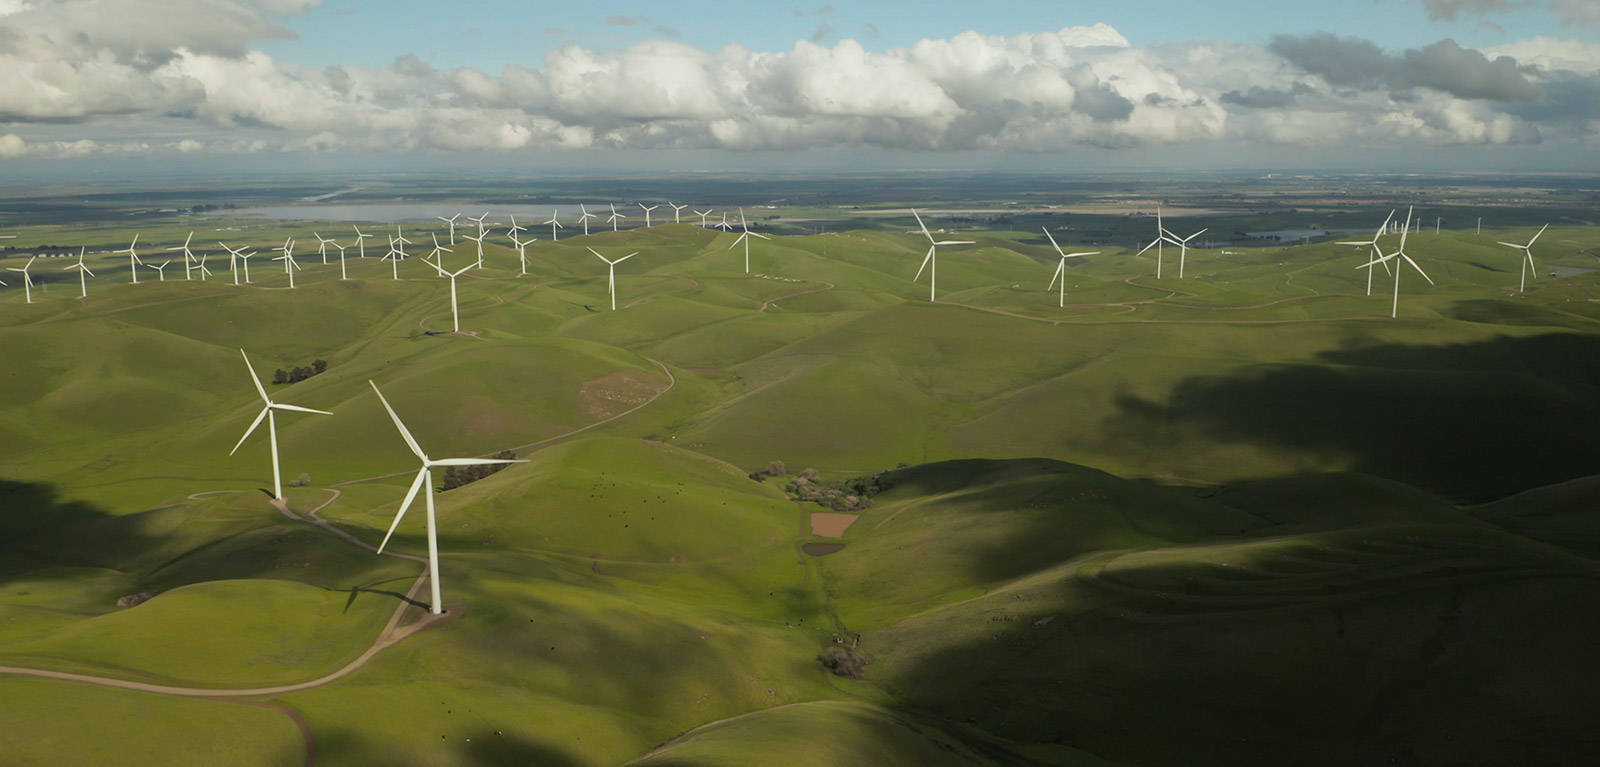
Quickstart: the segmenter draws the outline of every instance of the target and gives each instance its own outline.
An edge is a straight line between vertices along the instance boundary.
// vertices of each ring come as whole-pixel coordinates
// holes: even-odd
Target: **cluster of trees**
[[[308,367],[295,367],[290,370],[280,368],[275,371],[273,379],[273,384],[286,384],[299,382],[318,374],[324,373],[328,366],[327,360],[317,359]]]
[[[891,486],[885,477],[887,471],[840,480],[822,481],[817,469],[807,468],[791,479],[784,488],[791,498],[802,501],[815,503],[835,511],[846,512],[865,510],[873,506],[872,497]],[[781,461],[773,461],[764,469],[750,473],[751,480],[762,481],[769,477],[779,477],[788,476],[786,465]]]
[[[863,679],[866,667],[869,663],[868,659],[854,647],[838,646],[826,648],[818,657],[819,662],[829,671],[837,676],[854,679]]]
[[[486,464],[460,467],[447,467],[444,473],[441,491],[447,491],[461,487],[489,476],[505,468],[511,464]],[[491,458],[505,460],[513,460],[517,457],[514,452],[509,450],[505,450],[492,455]]]

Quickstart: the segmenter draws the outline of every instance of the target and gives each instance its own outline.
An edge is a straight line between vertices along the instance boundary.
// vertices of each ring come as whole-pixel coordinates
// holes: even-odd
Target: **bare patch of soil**
[[[591,417],[598,420],[612,417],[644,404],[666,387],[666,383],[656,377],[640,371],[622,370],[581,384],[579,395],[580,404]]]
[[[859,515],[839,513],[816,512],[811,514],[811,526],[812,534],[820,537],[835,538],[842,538],[846,530],[858,519]]]

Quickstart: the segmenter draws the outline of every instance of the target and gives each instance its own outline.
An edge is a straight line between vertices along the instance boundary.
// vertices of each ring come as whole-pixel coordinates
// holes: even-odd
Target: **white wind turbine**
[[[1373,252],[1372,258],[1380,260],[1383,255],[1378,243],[1381,236],[1389,227],[1395,211],[1392,209],[1385,221],[1375,233],[1372,240],[1366,241],[1343,241],[1336,244],[1356,246],[1369,246]],[[1368,276],[1366,294],[1371,296],[1372,281],[1374,269],[1368,264]],[[1389,269],[1388,262],[1382,262],[1387,273]]]
[[[276,434],[274,410],[280,410],[332,415],[329,412],[273,402],[266,392],[242,348],[241,355],[244,359],[256,389],[264,403],[263,409],[229,454],[234,455],[242,444],[259,425],[263,419],[267,419],[272,460],[274,499],[283,500],[280,470],[278,444]]]
[[[403,248],[407,244],[412,244],[412,242],[404,237],[399,225],[397,225],[397,232],[393,242],[395,247],[398,251],[402,259],[408,257]]]
[[[341,268],[341,280],[346,280],[348,279],[347,275],[345,257],[345,253],[348,246],[346,245],[341,245],[336,242],[333,242],[334,247],[339,251],[339,260]]]
[[[724,231],[728,231],[731,227],[727,220],[727,214],[724,210],[722,214],[722,219],[721,223],[716,225],[716,226]]]
[[[1064,253],[1047,228],[1043,228],[1052,245],[1061,257],[1060,262],[1049,286],[1054,286],[1058,278],[1061,284],[1059,302],[1059,307],[1064,308],[1065,269],[1068,258],[1079,257],[1098,254],[1100,252],[1083,252],[1068,254]]]
[[[483,241],[486,235],[482,231],[476,236],[470,234],[462,236],[466,239],[475,243],[477,258],[474,267],[481,268],[483,260]]]
[[[170,264],[170,259],[157,266],[149,267],[158,271],[159,281],[164,282],[164,268]]]
[[[31,289],[32,283],[31,276],[28,271],[37,256],[31,256],[23,268],[7,267],[8,271],[18,272],[23,275],[25,290],[26,303],[31,304]]]
[[[525,228],[519,226],[516,222],[514,214],[510,214],[511,225],[507,234],[514,246],[519,248],[519,257],[523,246],[519,241],[517,237],[517,232],[527,232]],[[522,274],[526,274],[525,258],[523,258]]]
[[[558,222],[557,217],[558,209],[552,208],[552,218],[546,222],[542,222],[551,226],[552,238],[553,243],[558,240],[557,228],[565,228]]]
[[[770,237],[750,231],[741,206],[740,211],[740,219],[743,229],[743,233],[730,245],[728,249],[735,247],[742,242],[744,243],[744,251],[745,273],[748,274],[750,270],[749,261],[749,238],[752,236],[764,239],[770,240]]]
[[[1408,216],[1405,227],[1401,232],[1401,240],[1398,250],[1394,253],[1378,258],[1359,268],[1370,268],[1377,264],[1398,258],[1409,264],[1414,268],[1433,286],[1433,282],[1415,261],[1405,254],[1404,249],[1407,237],[1410,230],[1411,209],[1408,207]],[[1397,259],[1394,266],[1394,274],[1395,278],[1393,303],[1391,317],[1397,317],[1400,276],[1402,269],[1400,263]]]
[[[1164,244],[1169,241],[1169,234],[1162,223],[1161,208],[1158,204],[1158,236],[1136,253],[1136,257],[1146,252],[1152,247],[1156,247],[1158,251],[1157,268],[1157,278],[1162,279],[1162,269]]]
[[[449,228],[450,245],[454,246],[455,242],[454,231],[457,219],[462,215],[459,211],[456,214],[448,218],[440,216],[435,216],[440,220],[446,222]]]
[[[220,246],[230,253],[230,269],[232,272],[234,285],[239,285],[238,264],[238,253],[244,249],[235,250],[224,243],[218,240],[219,247]]]
[[[1522,259],[1521,280],[1519,287],[1519,293],[1524,292],[1527,274],[1532,271],[1536,274],[1536,266],[1531,255],[1531,247],[1548,227],[1547,223],[1526,245],[1504,242],[1498,243],[1522,251],[1526,257]]]
[[[453,320],[453,332],[459,333],[459,321],[456,282],[458,276],[474,268],[474,265],[470,264],[455,272],[448,272],[442,266],[442,256],[439,263],[427,262],[435,267],[441,277],[448,277],[450,281],[452,314]]]
[[[138,257],[135,249],[139,235],[137,232],[129,247],[115,252],[120,253],[127,253],[130,257],[130,273],[132,277],[132,284],[138,284],[137,273],[137,267],[143,263]]]
[[[1201,234],[1208,230],[1208,228],[1204,228],[1186,238],[1179,238],[1170,232],[1165,233],[1173,238],[1169,241],[1180,246],[1180,271],[1179,278],[1183,280],[1185,262],[1188,243]]]
[[[248,271],[248,260],[258,254],[253,251],[247,253],[243,252],[238,252],[238,257],[243,270],[245,284],[249,284],[251,282]],[[243,247],[239,250],[243,251]]]
[[[619,223],[622,220],[628,217],[619,213],[615,209],[614,205],[611,205],[611,215],[607,220],[608,223],[612,223],[614,232],[619,231]]]
[[[189,247],[193,234],[192,230],[181,247],[173,248],[168,248],[165,252],[176,252],[181,251],[183,255],[186,281],[192,279],[191,275],[193,267],[191,263],[194,257]]]
[[[404,257],[403,252],[397,249],[393,238],[390,238],[390,249],[381,260],[391,260],[392,266],[393,280],[398,281],[398,264]]]
[[[272,260],[284,261],[286,270],[289,280],[289,286],[292,290],[295,286],[294,281],[294,271],[301,268],[293,258],[292,251],[295,241],[291,238],[286,240],[285,245],[277,249],[283,252],[282,256],[273,258]]]
[[[584,205],[580,203],[580,212],[581,210],[580,220],[583,225],[585,235],[589,235],[587,220],[591,218],[597,218],[597,215],[588,213]]]
[[[361,232],[358,227],[353,225],[352,227],[356,234],[356,239],[359,249],[359,256],[362,258],[366,258],[364,248],[364,240],[373,236]]]
[[[713,211],[709,209],[705,211],[693,211],[695,214],[700,216],[702,220],[701,223],[702,228],[708,228],[707,218]]]
[[[536,238],[530,238],[527,240],[519,240],[514,235],[511,239],[518,252],[521,266],[519,276],[525,276],[527,273],[527,267],[525,250],[526,246],[536,241]]]
[[[612,310],[616,311],[615,280],[615,276],[614,266],[638,254],[637,251],[614,261],[608,259],[591,248],[587,248],[591,253],[607,263],[609,268],[608,281],[608,292],[611,298]]]
[[[666,204],[673,209],[674,215],[674,223],[676,224],[681,223],[680,214],[683,209],[686,209],[690,206],[684,205],[678,205],[668,202]]]
[[[919,214],[913,209],[912,211],[918,222],[919,226],[930,242],[930,247],[921,266],[914,280],[920,279],[921,272],[931,266],[930,275],[930,302],[935,301],[936,279],[936,248],[940,245],[975,244],[973,241],[935,241],[927,228],[920,218]]]
[[[429,577],[432,594],[430,609],[433,614],[443,613],[438,562],[437,529],[435,508],[433,496],[431,468],[438,466],[445,467],[521,463],[525,460],[461,458],[433,460],[426,455],[373,382],[369,381],[411,451],[422,461],[422,465],[406,496],[387,534],[377,550],[381,553],[404,515],[425,483],[428,487],[425,500],[429,558]]]
[[[93,276],[92,271],[85,265],[84,260],[87,249],[81,246],[79,258],[77,262],[64,268],[63,271],[78,271],[80,275],[80,283],[81,297],[86,298],[87,294],[86,287],[86,276]]]
[[[322,238],[319,233],[313,232],[314,236],[319,240],[319,254],[322,259],[323,265],[327,265],[328,249],[328,245],[334,243],[334,239]]]
[[[201,281],[205,281],[207,277],[212,274],[206,266],[206,260],[209,254],[205,254],[200,257],[198,264],[196,266],[196,270],[199,271]]]
[[[646,219],[646,228],[651,227],[651,211],[661,206],[659,204],[654,206],[645,206],[641,203],[636,203],[645,211]]]
[[[436,235],[433,235],[433,241],[434,247],[429,256],[434,259],[438,264],[442,265],[442,253],[447,252],[453,253],[453,249],[441,246],[437,239]]]

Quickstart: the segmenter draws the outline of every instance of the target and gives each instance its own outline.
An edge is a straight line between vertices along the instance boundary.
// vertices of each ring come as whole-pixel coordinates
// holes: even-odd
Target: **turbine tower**
[[[608,223],[612,223],[614,232],[619,231],[620,220],[626,219],[626,216],[617,212],[615,209],[614,205],[611,205],[611,215],[607,220]]]
[[[193,260],[193,255],[189,248],[190,242],[194,233],[191,231],[182,246],[175,248],[168,248],[165,252],[183,252],[186,281],[192,279],[191,275],[192,269],[191,261]]]
[[[608,290],[611,300],[611,307],[614,312],[616,309],[615,280],[614,266],[638,254],[637,251],[614,261],[608,259],[591,248],[586,248],[594,255],[607,263],[609,268],[608,281]]]
[[[695,214],[700,216],[702,220],[701,223],[702,228],[708,228],[707,218],[713,211],[709,209],[705,211],[693,211]]]
[[[740,219],[743,229],[743,233],[730,245],[728,249],[738,246],[741,242],[744,243],[744,259],[745,273],[748,274],[750,270],[749,259],[749,238],[752,236],[764,239],[771,240],[768,236],[753,232],[752,233],[749,229],[741,206],[740,211]]]
[[[139,235],[137,232],[129,247],[115,252],[120,253],[127,253],[130,257],[130,273],[132,277],[132,284],[138,284],[137,273],[137,267],[143,262],[138,258],[135,249]]]
[[[171,263],[169,259],[158,266],[150,267],[158,271],[158,277],[160,282],[164,282],[164,268]]]
[[[597,215],[588,213],[584,205],[580,203],[580,212],[581,210],[580,221],[583,223],[584,235],[588,236],[589,232],[587,221],[591,218],[597,218]]]
[[[94,275],[85,264],[84,259],[87,249],[81,246],[79,258],[77,262],[64,268],[63,271],[70,271],[77,270],[80,274],[80,283],[81,297],[86,298],[87,294],[86,287],[86,277]]]
[[[680,214],[683,209],[686,209],[690,206],[684,205],[678,205],[668,202],[666,204],[673,209],[674,215],[674,223],[676,224],[681,223]]]
[[[474,268],[474,265],[470,264],[455,272],[447,272],[440,263],[428,262],[435,267],[441,277],[448,277],[450,281],[453,324],[453,332],[459,333],[459,321],[456,282],[456,278],[462,274]]]
[[[1060,290],[1059,307],[1064,308],[1065,269],[1068,258],[1079,257],[1098,254],[1100,252],[1083,252],[1068,254],[1064,253],[1047,228],[1043,228],[1052,245],[1061,257],[1060,262],[1049,287],[1055,285],[1057,278],[1061,284]]]
[[[353,225],[359,250],[359,255],[362,259],[366,258],[364,248],[364,240],[373,236],[361,232],[358,227]]]
[[[565,228],[558,222],[557,217],[558,209],[552,208],[552,218],[546,222],[542,222],[551,226],[552,240],[554,242],[558,241],[557,228]]]
[[[289,288],[294,289],[294,271],[301,268],[293,258],[292,251],[295,241],[291,238],[286,240],[285,245],[277,249],[283,252],[282,256],[273,258],[272,260],[284,261],[286,270],[289,280]]]
[[[440,220],[446,222],[449,228],[450,245],[454,246],[455,242],[454,231],[457,219],[462,215],[459,212],[448,218],[440,216],[435,216]]]
[[[266,392],[244,352],[241,348],[241,355],[244,359],[256,389],[264,403],[263,409],[230,453],[232,456],[260,424],[263,419],[267,419],[272,460],[274,498],[281,501],[283,497],[281,486],[281,480],[278,444],[276,434],[274,410],[281,410],[331,415],[331,412],[278,403],[273,402]]]
[[[433,460],[426,455],[373,382],[368,380],[410,449],[421,461],[422,465],[383,541],[376,551],[381,554],[399,523],[425,483],[428,487],[425,499],[429,570],[432,600],[430,610],[434,615],[443,613],[438,562],[437,529],[431,470],[437,466],[445,467],[519,463],[526,462],[522,460],[461,458]]]
[[[345,259],[345,253],[348,246],[333,242],[334,247],[339,251],[339,259],[341,270],[341,280],[348,280]]]
[[[1536,274],[1536,266],[1531,255],[1531,247],[1548,227],[1547,223],[1526,245],[1504,242],[1498,243],[1506,246],[1523,251],[1525,257],[1522,261],[1522,277],[1519,286],[1519,293],[1524,292],[1527,274],[1532,270]]]
[[[526,246],[536,241],[536,238],[530,238],[527,240],[520,240],[513,236],[512,240],[519,254],[520,268],[519,276],[526,276],[527,272],[526,254],[525,253]]]
[[[646,219],[646,228],[651,227],[651,211],[661,206],[659,204],[652,206],[645,206],[641,203],[636,203],[645,211]]]
[[[931,244],[924,261],[913,281],[919,279],[923,269],[929,269],[930,277],[930,302],[935,301],[936,279],[936,248],[941,245],[976,244],[972,241],[935,241],[915,209],[911,210],[921,229]]]
[[[1188,243],[1196,237],[1208,230],[1208,228],[1204,228],[1185,238],[1178,238],[1170,232],[1167,232],[1173,239],[1169,241],[1180,246],[1180,271],[1179,278],[1183,280],[1185,262]]]

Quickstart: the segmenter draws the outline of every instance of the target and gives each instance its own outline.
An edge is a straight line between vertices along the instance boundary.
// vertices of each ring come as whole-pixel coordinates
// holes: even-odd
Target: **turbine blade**
[[[1047,236],[1053,247],[1057,250],[1058,254],[1063,252],[1058,243],[1054,239],[1047,227],[1041,227],[1041,228]]]
[[[920,275],[926,268],[934,256],[936,246],[930,245],[930,247],[914,280],[920,279]]]
[[[331,412],[284,404],[278,403],[273,403],[270,407],[277,409],[311,413],[318,414],[332,415]]]
[[[270,398],[265,391],[258,377],[254,372],[253,367],[249,362],[244,350],[241,349],[241,355],[246,363],[256,389],[263,400],[269,405],[271,404]]]
[[[242,444],[267,416],[271,409],[270,405],[263,409],[235,446],[230,452],[232,456]]]
[[[383,540],[376,551],[381,554],[408,508],[415,499],[426,477],[427,471],[426,465],[417,475],[408,492],[408,493]]]
[[[1420,267],[1417,263],[1408,256],[1401,254],[1405,261],[1415,268],[1431,285],[1435,284],[1431,279]]]
[[[373,382],[369,378],[369,383],[372,387],[392,419],[400,433],[414,454],[424,461],[428,460],[425,454],[398,417],[395,412]]]
[[[1053,288],[1058,278],[1064,279],[1065,260],[1062,260],[1058,265],[1057,269],[1054,273],[1050,283],[1047,288]]]
[[[1544,232],[1548,228],[1548,224],[1545,224],[1537,234],[1532,238],[1528,244],[1529,249]]]
[[[921,219],[920,216],[915,209],[911,209],[921,229],[930,241],[931,243],[933,240],[931,234]]]
[[[529,462],[525,460],[495,459],[455,458],[453,459],[445,459],[430,461],[429,466],[457,466],[503,464],[522,463]]]

